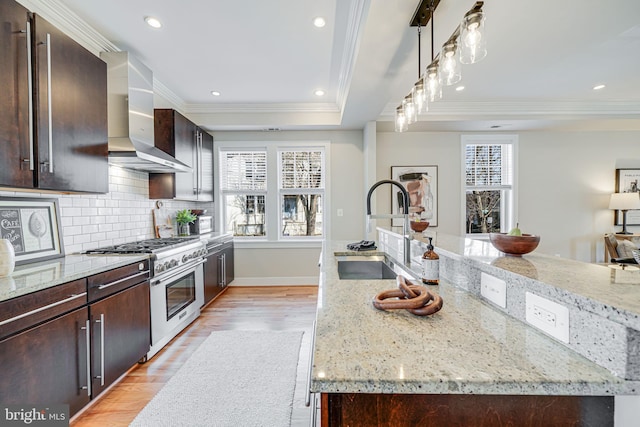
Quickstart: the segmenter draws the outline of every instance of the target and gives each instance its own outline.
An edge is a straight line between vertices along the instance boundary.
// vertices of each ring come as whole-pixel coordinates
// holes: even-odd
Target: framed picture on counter
[[[0,197],[0,238],[9,240],[14,249],[16,265],[30,263],[64,256],[64,247],[62,238],[59,209],[57,199],[33,198],[8,198]]]
[[[436,227],[438,224],[438,166],[391,166],[391,179],[401,183],[405,188],[409,194],[409,215],[411,220],[429,221],[429,227]],[[392,187],[392,213],[396,214],[404,212],[402,193],[396,187]],[[402,219],[394,218],[392,221],[392,226],[402,226]]]
[[[615,193],[640,193],[640,169],[616,169]],[[627,213],[627,225],[640,225],[640,210],[629,210]],[[615,217],[615,225],[622,225],[622,212],[617,210]]]

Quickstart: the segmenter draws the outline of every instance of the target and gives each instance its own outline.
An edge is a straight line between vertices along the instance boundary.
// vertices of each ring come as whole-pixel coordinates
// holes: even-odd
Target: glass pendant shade
[[[417,109],[413,100],[414,99],[411,93],[405,97],[402,102],[402,106],[406,120],[407,124],[411,124],[417,121]]]
[[[398,132],[403,132],[408,130],[408,126],[402,106],[398,106],[396,110],[395,121],[395,131]]]
[[[464,16],[461,26],[460,43],[460,61],[464,64],[472,64],[481,60],[487,55],[485,27],[484,23],[485,17],[483,11],[471,11]]]
[[[439,67],[440,79],[443,84],[449,86],[461,81],[461,65],[459,59],[457,43],[455,39],[451,40],[451,39],[443,45],[440,57]]]
[[[438,60],[433,61],[427,68],[426,73],[426,89],[428,97],[429,102],[433,102],[438,99],[442,99],[442,92],[440,78],[438,70],[439,66]]]
[[[412,94],[417,113],[418,114],[428,111],[427,96],[426,90],[424,82],[424,77],[421,77],[415,84],[412,90]]]

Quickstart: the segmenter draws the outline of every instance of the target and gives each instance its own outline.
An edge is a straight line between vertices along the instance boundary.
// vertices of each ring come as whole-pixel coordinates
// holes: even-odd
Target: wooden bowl
[[[425,221],[419,221],[421,222],[414,221],[410,221],[410,227],[413,231],[417,232],[421,232],[427,229],[429,225],[429,222]]]
[[[540,236],[528,234],[524,234],[520,236],[513,236],[502,233],[490,233],[490,240],[494,247],[509,256],[516,256],[518,257],[531,252],[536,249],[540,240]]]

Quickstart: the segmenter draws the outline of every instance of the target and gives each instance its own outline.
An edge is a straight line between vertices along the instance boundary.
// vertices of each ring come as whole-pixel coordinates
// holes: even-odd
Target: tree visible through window
[[[280,168],[281,232],[281,236],[322,236],[322,212],[324,188],[324,152],[320,150],[288,150],[279,152]]]
[[[514,165],[514,138],[510,138],[512,142],[503,142],[504,138],[494,137],[496,141],[491,141],[491,135],[480,138],[483,142],[475,142],[479,137],[463,136],[465,177],[465,230],[467,234],[482,234],[505,231],[510,228],[514,222],[514,197],[513,193]]]

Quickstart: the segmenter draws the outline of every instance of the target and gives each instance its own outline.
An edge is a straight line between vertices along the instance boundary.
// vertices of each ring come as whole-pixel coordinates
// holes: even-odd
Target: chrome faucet
[[[402,218],[403,220],[404,257],[404,265],[409,266],[411,262],[411,236],[409,230],[409,195],[406,189],[399,182],[392,180],[381,180],[372,185],[368,192],[366,201],[367,213],[367,229],[369,230],[370,219],[379,218]],[[397,186],[401,191],[403,199],[403,214],[387,214],[371,215],[371,197],[374,190],[382,184],[389,184]]]

